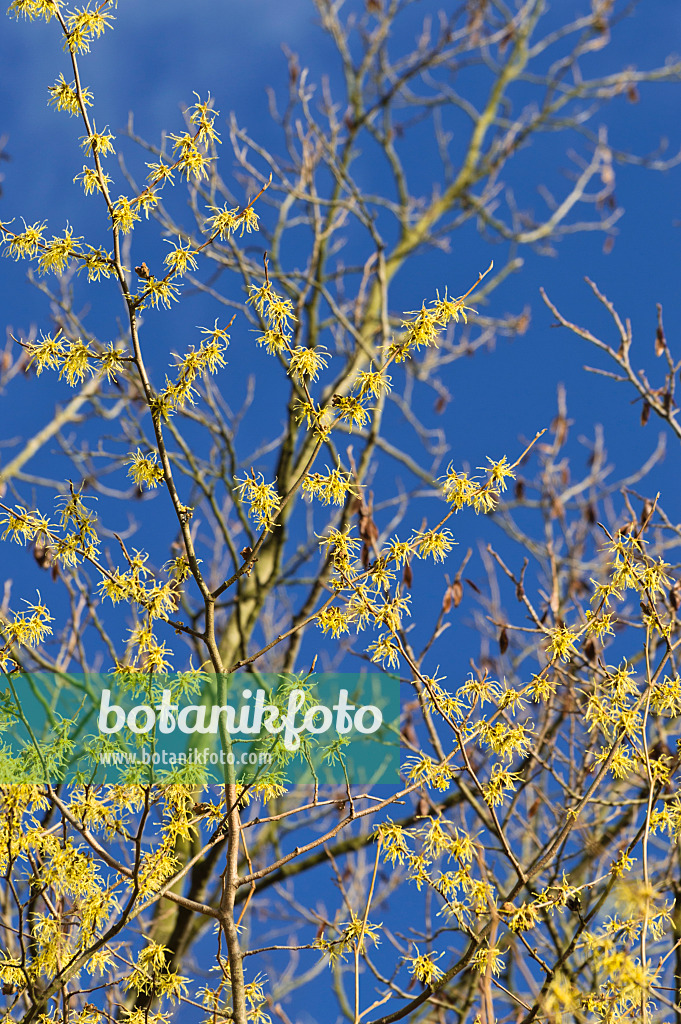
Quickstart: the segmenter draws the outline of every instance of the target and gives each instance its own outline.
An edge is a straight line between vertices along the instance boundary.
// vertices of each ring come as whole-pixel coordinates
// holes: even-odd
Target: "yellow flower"
[[[12,234],[4,229],[5,237],[9,238],[4,254],[16,260],[27,257],[33,257],[37,255],[44,243],[43,234],[46,227],[46,222],[38,222],[28,227],[24,221],[24,232]]]
[[[132,478],[136,485],[141,489],[143,485],[150,489],[156,488],[163,477],[163,470],[154,451],[148,456],[143,455],[139,447],[136,452],[124,461],[131,466],[127,475]]]
[[[387,393],[391,390],[391,377],[383,371],[371,371],[363,371],[359,373],[355,387],[359,389],[359,396],[360,400],[371,394],[375,399],[379,399],[384,392]]]
[[[66,348],[62,365],[59,374],[60,379],[65,376],[71,387],[84,380],[86,373],[95,376],[95,370],[90,361],[92,354],[79,338],[75,341],[69,342]]]
[[[125,234],[132,230],[133,224],[141,219],[131,200],[124,196],[120,196],[112,205],[112,217],[114,226],[120,230]]]
[[[191,175],[198,179],[207,178],[207,164],[212,161],[214,157],[209,157],[200,150],[195,139],[191,134],[186,133],[180,136],[169,133],[169,138],[174,141],[173,149],[179,153],[176,163],[177,168],[188,180]]]
[[[480,974],[485,974],[489,965],[492,975],[498,975],[505,966],[501,957],[503,951],[496,947],[483,947],[476,952],[471,961],[471,966],[477,969]]]
[[[230,209],[226,206],[222,208],[211,206],[208,209],[214,212],[214,216],[210,218],[206,221],[206,227],[212,237],[218,236],[222,241],[226,238],[235,230],[238,225],[238,208]]]
[[[511,466],[508,465],[506,455],[500,461],[494,462],[491,458],[486,457],[491,466],[485,470],[489,473],[489,477],[492,484],[501,491],[505,491],[507,484],[506,479],[515,479],[515,474]],[[478,467],[483,469],[486,467]]]
[[[448,552],[452,550],[454,542],[450,531],[446,529],[439,531],[432,530],[424,532],[416,531],[412,539],[412,543],[416,546],[417,552],[419,557],[424,558],[431,554],[435,562],[443,561]]]
[[[308,475],[303,482],[303,490],[310,494],[315,496],[325,505],[332,504],[343,505],[348,494],[354,494],[348,474],[344,474],[339,467],[330,472],[327,466],[327,476],[316,473]]]
[[[167,254],[163,262],[167,265],[174,275],[183,276],[187,271],[187,269],[196,270],[198,266],[196,259],[196,251],[192,249],[190,245],[183,246],[180,239],[171,252]],[[166,240],[169,244],[173,244],[170,240]]]
[[[82,237],[73,237],[71,228],[67,225],[63,237],[55,236],[45,245],[39,257],[38,264],[38,270],[41,275],[51,271],[60,276],[75,256],[80,255],[79,249]]]
[[[298,346],[292,351],[288,373],[301,381],[308,376],[312,381],[316,380],[321,369],[326,368],[328,361],[328,352],[322,345],[314,349],[303,346]]]
[[[154,308],[158,308],[159,304],[162,304],[168,308],[170,308],[171,301],[178,301],[178,297],[180,290],[178,287],[163,279],[158,280],[153,277],[150,277],[145,283],[144,296]]]
[[[564,661],[569,661],[572,653],[576,651],[575,640],[577,635],[569,628],[563,626],[555,630],[551,635],[549,643],[546,649],[552,660],[553,661],[559,658]]]
[[[91,154],[97,154],[101,156],[105,156],[110,153],[113,154],[115,151],[112,143],[115,137],[105,128],[103,132],[99,133],[93,130],[91,134],[82,138],[81,145],[85,152]]]
[[[387,663],[389,667],[397,667],[399,664],[399,650],[390,638],[389,634],[381,634],[377,640],[366,649],[371,654],[371,661],[376,663],[380,662],[385,665]]]
[[[78,102],[78,98],[75,87],[75,82],[69,85],[61,73],[54,85],[49,88],[50,97],[49,104],[54,105],[57,111],[67,111],[71,116],[79,114],[80,110]],[[81,90],[81,96],[84,106],[91,106],[93,102],[93,95],[86,87]]]
[[[14,0],[8,9],[8,13],[13,13],[16,17],[23,16],[32,21],[36,18],[43,18],[48,23],[57,10],[55,0]]]
[[[250,503],[249,516],[254,519],[257,525],[269,529],[273,525],[281,500],[275,489],[274,484],[265,483],[262,473],[257,475],[251,469],[252,477],[247,476],[242,480],[237,479],[236,490],[241,498]]]
[[[317,621],[320,627],[325,634],[330,632],[333,637],[337,637],[346,632],[349,632],[350,625],[350,621],[347,615],[340,609],[335,606],[330,608],[322,609],[317,616]]]

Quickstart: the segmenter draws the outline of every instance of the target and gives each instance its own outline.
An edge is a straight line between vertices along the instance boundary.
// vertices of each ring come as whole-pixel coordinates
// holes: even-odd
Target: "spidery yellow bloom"
[[[390,638],[389,634],[381,634],[376,642],[371,644],[367,649],[371,656],[371,661],[376,663],[381,662],[384,666],[395,667],[399,666],[399,650]]]
[[[532,929],[540,919],[541,913],[540,908],[534,902],[530,903],[526,902],[515,910],[509,921],[509,927],[514,932],[527,931]]]
[[[374,945],[378,945],[380,941],[380,932],[381,924],[374,924],[367,920],[366,923],[351,910],[351,921],[346,926],[344,930],[343,937],[344,943],[351,947],[359,946],[361,952],[365,952],[365,941],[370,938]]]
[[[187,132],[180,136],[171,133],[168,137],[174,142],[173,148],[178,154],[175,165],[179,171],[187,180],[191,177],[199,179],[208,177],[207,166],[214,158],[206,155],[199,147],[195,138]]]
[[[340,609],[336,607],[323,609],[318,613],[317,618],[318,624],[324,633],[330,633],[333,637],[337,637],[349,631],[350,627],[350,621],[347,615]]]
[[[173,1001],[180,997],[186,990],[187,979],[170,970],[170,951],[159,943],[150,940],[147,946],[139,952],[133,971],[126,979],[124,985],[126,990],[134,990],[140,993],[147,994],[151,993],[169,996]],[[165,849],[161,848],[168,861],[167,867],[172,869],[173,863]],[[161,866],[159,864],[154,866],[157,872]]]
[[[197,98],[197,103],[191,108],[190,123],[197,128],[196,136],[197,142],[206,145],[210,143],[220,143],[219,133],[214,129],[214,123],[220,112],[212,108],[210,95],[207,101],[201,102],[199,95],[194,93]]]
[[[576,641],[576,633],[568,627],[563,626],[555,629],[551,635],[549,643],[546,649],[552,662],[559,658],[564,661],[569,661],[572,655],[576,650],[575,639]]]
[[[601,641],[606,635],[614,635],[612,613],[602,613],[599,615],[594,615],[591,611],[587,610],[586,615],[587,620],[586,633],[588,635],[594,636]]]
[[[187,272],[187,268],[194,271],[198,269],[198,264],[196,260],[196,251],[192,249],[189,243],[183,246],[180,238],[178,243],[164,259],[164,264],[171,270],[174,275],[181,276]],[[173,245],[172,241],[166,239],[169,245]]]
[[[416,531],[412,537],[411,544],[415,547],[419,557],[424,558],[428,556],[432,556],[435,562],[443,561],[455,543],[449,530],[445,529],[440,531],[431,530],[424,532]]]
[[[147,163],[146,166],[150,168],[147,178],[152,184],[164,184],[168,182],[172,183],[174,179],[173,176],[173,167],[164,163],[161,158],[158,163]]]
[[[501,491],[505,490],[507,486],[507,479],[515,479],[515,472],[509,464],[508,466],[506,455],[501,460],[496,462],[488,457],[488,461],[491,467],[478,467],[486,470],[493,485]]]
[[[13,234],[2,227],[4,237],[9,240],[3,254],[16,260],[27,257],[31,258],[37,255],[44,243],[43,237],[46,226],[45,222],[38,222],[28,227],[24,221],[24,232]]]
[[[396,537],[390,544],[386,557],[388,561],[394,561],[398,568],[406,564],[409,560],[412,554],[412,545],[410,541],[401,541]]]
[[[393,865],[397,863],[402,864],[410,852],[407,843],[408,833],[389,818],[386,822],[376,825],[374,830],[381,840],[383,857]]]
[[[333,549],[333,553],[334,561],[338,560],[338,564],[344,566],[349,565],[350,561],[357,557],[360,547],[360,541],[350,533],[351,529],[348,525],[344,531],[340,531],[336,529],[331,529],[327,536],[320,538],[320,548]]]
[[[103,156],[114,153],[113,141],[115,137],[109,132],[107,126],[101,134],[93,130],[91,134],[82,138],[81,147],[89,154],[96,154]]]
[[[153,308],[158,308],[161,303],[164,306],[169,309],[172,301],[178,301],[178,297],[180,293],[180,288],[168,281],[150,276],[148,280],[144,283],[144,289],[143,293],[145,300],[145,305],[147,300]]]
[[[206,226],[211,236],[218,236],[222,241],[226,238],[238,228],[238,208],[230,209],[226,206],[222,208],[210,205],[209,210],[213,211],[214,216],[207,219]]]
[[[124,235],[132,230],[134,223],[141,220],[140,216],[133,202],[128,197],[121,195],[112,205],[112,218],[114,227],[119,229]]]
[[[22,16],[32,21],[37,18],[42,18],[48,23],[57,10],[55,0],[13,0],[8,9],[8,13],[12,13],[17,17]]]
[[[527,688],[532,697],[532,700],[536,703],[543,700],[546,700],[556,692],[556,685],[555,681],[549,679],[545,676],[537,675],[533,675],[532,681]]]
[[[213,328],[198,328],[206,337],[202,339],[199,353],[201,373],[207,368],[213,375],[221,367],[226,365],[224,354],[229,344],[229,336],[225,329],[218,328],[218,319],[216,319]]]
[[[615,778],[622,779],[626,778],[636,769],[636,763],[632,757],[629,749],[625,745],[620,745],[615,752],[609,764],[608,770]],[[611,748],[602,747],[595,758],[596,763],[603,764],[608,758],[611,752]]]
[[[437,965],[433,954],[420,954],[418,949],[415,945],[416,956],[412,957],[406,957],[405,961],[411,974],[426,985],[431,986],[445,976],[444,973]]]
[[[102,185],[96,169],[84,165],[82,170],[74,177],[73,182],[81,181],[86,195],[102,191]],[[103,173],[102,178],[104,183],[107,188],[112,183],[112,179],[107,175]]]
[[[9,644],[19,644],[25,646],[36,647],[43,641],[46,636],[52,634],[50,623],[54,621],[48,609],[42,602],[39,594],[39,604],[33,604],[26,601],[29,610],[21,613],[16,613],[12,622],[0,624],[0,629],[6,638]]]
[[[61,73],[54,85],[49,88],[50,97],[49,104],[54,105],[57,111],[66,111],[72,116],[81,113],[75,86],[75,82],[68,84]],[[84,106],[92,106],[94,97],[88,88],[81,88],[81,96]]]
[[[307,377],[316,382],[320,371],[328,366],[328,352],[322,345],[313,349],[303,346],[297,346],[290,355],[289,374],[302,382]]]
[[[423,753],[423,755],[407,758],[405,764],[407,771],[407,777],[414,782],[421,782],[438,790],[443,791],[448,789],[456,773],[456,769],[448,763],[435,761]]]
[[[628,852],[622,851],[616,861],[613,862],[610,869],[612,874],[616,877],[621,877],[626,872],[631,870],[635,862],[636,858],[632,858]]]
[[[256,523],[260,527],[271,529],[281,502],[273,484],[265,482],[262,474],[256,475],[251,469],[252,477],[246,475],[243,480],[236,479],[237,485],[235,489],[239,494],[240,498],[250,504],[249,515]]]
[[[63,359],[66,345],[66,341],[63,337],[60,329],[55,336],[41,334],[40,341],[27,343],[26,349],[29,354],[29,366],[35,366],[38,377],[45,368],[56,369],[61,366]]]
[[[245,207],[239,215],[240,224],[241,228],[240,232],[240,236],[243,236],[244,230],[248,233],[259,230],[259,220],[255,210],[251,207]]]
[[[72,230],[67,224],[63,237],[55,236],[46,244],[40,253],[38,260],[38,274],[43,275],[51,271],[60,277],[73,259],[80,255],[80,243],[84,240],[80,237],[73,237]]]
[[[1,539],[4,540],[11,536],[11,540],[23,546],[28,541],[36,539],[48,539],[51,525],[48,519],[38,512],[29,512],[22,506],[17,506],[15,511],[3,511],[0,515],[0,526],[6,526]]]
[[[59,371],[60,379],[65,377],[69,385],[73,387],[82,382],[87,374],[94,376],[96,371],[91,361],[93,354],[79,337],[74,341],[69,341],[65,348],[63,361]]]
[[[391,388],[391,377],[384,371],[374,371],[371,369],[368,371],[360,371],[354,388],[359,390],[359,400],[372,395],[376,400],[380,398],[382,394],[390,392]]]
[[[477,950],[471,961],[471,966],[478,970],[481,975],[487,973],[488,965],[493,975],[499,975],[505,965],[502,959],[503,951],[497,947],[490,947],[486,946]]]
[[[594,592],[591,598],[590,603],[603,601],[604,606],[607,608],[611,599],[620,600],[622,595],[620,591],[610,582],[602,584],[593,579],[589,579],[594,588]]]
[[[520,774],[511,772],[499,763],[493,765],[489,781],[483,788],[484,797],[487,803],[493,807],[498,806],[504,802],[504,795],[506,791],[514,792],[516,788],[516,784],[521,778]]]
[[[149,187],[142,192],[134,201],[137,205],[138,210],[144,213],[146,220],[149,216],[149,212],[155,208],[158,204],[158,198],[152,187]]]
[[[289,321],[296,321],[291,300],[283,298],[276,293],[269,282],[259,287],[251,285],[248,304],[253,305],[257,313],[267,321],[273,329],[288,335],[290,331]]]
[[[90,10],[90,0],[84,8],[78,9],[66,15],[66,23],[68,34],[64,49],[68,49],[73,53],[88,53],[90,49],[90,43],[92,39],[97,38],[108,28],[114,19],[112,14],[101,9],[103,5],[99,5],[94,10]]]
[[[654,684],[651,693],[651,707],[656,714],[667,715],[672,718],[681,716],[681,679],[678,674],[673,677],[665,676],[664,680]]]
[[[442,482],[446,501],[458,510],[473,503],[473,498],[479,489],[478,484],[465,473],[460,473],[454,470],[450,463],[447,473]]]
[[[302,486],[304,491],[316,497],[325,505],[331,504],[344,505],[348,494],[355,494],[350,481],[349,475],[345,473],[338,467],[331,471],[327,468],[326,476],[318,473],[308,475],[304,480]]]
[[[91,248],[90,251],[82,256],[80,265],[78,269],[79,274],[83,269],[87,270],[88,282],[99,281],[101,277],[108,278],[115,274],[115,267],[112,255],[104,250]]]
[[[124,461],[131,466],[127,475],[132,478],[136,485],[142,489],[143,485],[151,489],[156,488],[163,479],[163,470],[158,461],[155,451],[145,457],[139,448],[136,452]]]
[[[347,422],[350,425],[351,431],[353,426],[364,427],[370,417],[369,413],[366,408],[362,405],[360,400],[351,396],[335,396],[332,400],[332,406],[338,410],[338,415],[341,421]]]

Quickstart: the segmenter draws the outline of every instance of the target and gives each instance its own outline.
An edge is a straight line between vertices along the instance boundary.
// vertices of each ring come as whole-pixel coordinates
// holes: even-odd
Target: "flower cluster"
[[[273,484],[265,483],[263,475],[251,470],[251,476],[246,475],[243,480],[238,480],[236,489],[242,501],[249,502],[249,515],[260,529],[271,530],[274,525],[281,501],[280,497]]]

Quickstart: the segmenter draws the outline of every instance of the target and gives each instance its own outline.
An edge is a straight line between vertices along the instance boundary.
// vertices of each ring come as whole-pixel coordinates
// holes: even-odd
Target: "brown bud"
[[[657,307],[657,324],[655,340],[655,353],[658,357],[663,354],[667,346],[662,319],[662,307],[658,302]]]
[[[40,567],[44,569],[49,569],[52,564],[53,560],[51,549],[40,539],[36,539],[33,548],[33,553],[35,560]]]

